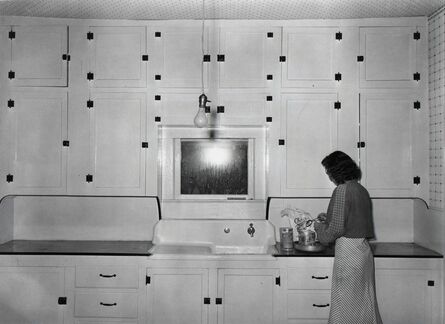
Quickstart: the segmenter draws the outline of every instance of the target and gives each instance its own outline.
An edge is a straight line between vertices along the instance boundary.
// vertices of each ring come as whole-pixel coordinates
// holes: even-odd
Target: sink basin
[[[253,220],[245,219],[241,220],[227,219],[167,219],[159,221],[155,226],[153,241],[154,247],[149,251],[153,254],[206,254],[210,255],[227,254],[271,254],[275,251],[275,230],[273,225],[267,220]]]

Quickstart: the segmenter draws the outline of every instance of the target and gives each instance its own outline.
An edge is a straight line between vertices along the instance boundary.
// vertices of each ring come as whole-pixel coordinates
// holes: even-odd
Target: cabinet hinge
[[[151,283],[151,277],[150,276],[146,276],[146,285],[147,285]]]
[[[215,298],[215,304],[219,305],[222,304],[222,298]]]
[[[341,102],[338,101],[334,103],[334,109],[338,109],[337,110],[341,109]]]
[[[275,284],[279,286],[281,286],[281,280],[280,276],[279,276],[275,278]]]
[[[414,178],[413,176],[413,183],[417,185],[421,184],[420,183],[420,177],[419,176],[415,176]]]
[[[335,36],[336,40],[341,40],[342,38],[342,33],[341,32],[337,32]]]
[[[362,142],[357,142],[357,148],[364,148],[366,144],[364,143],[366,142],[360,141]]]
[[[161,122],[161,117],[159,116],[155,116],[155,122]]]
[[[161,32],[155,32],[155,37],[161,37]]]
[[[13,182],[13,175],[9,174],[6,176],[6,180],[8,183]]]
[[[357,61],[359,62],[363,62],[364,60],[364,56],[360,55],[358,56],[357,57]]]
[[[211,299],[209,297],[205,297],[204,300],[204,304],[209,305],[211,303]]]
[[[435,286],[435,281],[433,280],[428,280],[427,283],[428,286]]]
[[[161,99],[161,95],[155,95],[155,99],[156,101],[160,101]]]
[[[15,39],[16,35],[15,31],[11,31],[13,30],[9,31],[9,39]]]
[[[211,60],[211,55],[207,54],[203,56],[203,62],[210,62]]]
[[[88,32],[87,35],[87,39],[90,40],[94,39],[94,33],[92,32]]]
[[[274,36],[273,32],[267,32],[267,38],[273,38]]]
[[[278,141],[278,145],[285,145],[285,140],[283,139],[279,139]]]
[[[273,80],[273,75],[272,74],[268,74],[266,77],[267,80]]]
[[[341,81],[342,79],[342,74],[340,73],[336,73],[335,76],[335,80],[337,81]]]
[[[205,113],[210,113],[211,111],[211,107],[209,106],[205,106]]]
[[[217,61],[220,62],[225,62],[225,55],[223,54],[218,54],[217,57]]]
[[[15,103],[15,101],[11,99],[9,99],[7,104],[8,108],[10,108],[14,107]]]
[[[58,304],[61,305],[66,305],[67,303],[67,297],[59,297],[58,300]]]
[[[415,40],[419,40],[420,38],[420,33],[421,32],[417,31],[413,33],[413,37]]]
[[[87,175],[86,176],[86,182],[91,183],[89,182],[93,182],[93,175],[89,174]]]
[[[273,96],[266,96],[266,101],[273,101]]]
[[[266,118],[266,122],[272,122],[273,118],[269,116],[267,117]]]
[[[415,107],[413,108],[419,110],[421,107],[421,105],[419,101],[415,101],[413,105]]]
[[[94,78],[94,73],[90,72],[88,72],[87,75],[87,80],[93,80]]]
[[[64,140],[62,144],[63,144],[64,147],[69,147],[70,143],[68,140]]]
[[[92,100],[88,100],[87,103],[87,108],[91,108],[94,107],[94,101]]]
[[[415,81],[419,81],[420,79],[420,74],[421,73],[417,72],[413,74],[413,78]]]
[[[225,107],[223,106],[217,106],[217,113],[224,113],[225,111]]]
[[[144,54],[143,56],[142,54],[142,61],[149,61],[149,55]]]
[[[279,59],[280,62],[286,62],[286,56],[280,56]]]
[[[142,142],[142,148],[148,148],[148,142]]]
[[[68,54],[63,54],[62,56],[62,60],[69,61],[70,61],[70,55]]]
[[[157,80],[161,80],[161,75],[157,74],[158,75],[155,75],[154,79]]]
[[[15,72],[13,71],[9,71],[8,74],[8,78],[10,79],[14,79],[15,77]]]

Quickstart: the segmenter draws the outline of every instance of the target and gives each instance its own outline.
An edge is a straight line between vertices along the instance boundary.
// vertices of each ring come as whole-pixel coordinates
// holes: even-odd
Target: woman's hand
[[[327,218],[326,213],[321,213],[316,217],[315,221],[321,223],[325,223]]]

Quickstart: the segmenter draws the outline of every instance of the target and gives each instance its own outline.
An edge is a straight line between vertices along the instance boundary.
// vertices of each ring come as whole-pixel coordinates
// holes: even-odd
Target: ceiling
[[[445,6],[445,0],[205,0],[205,19],[268,19],[272,20],[289,19],[338,19],[361,18],[429,16],[441,8]],[[25,16],[71,18],[100,19],[162,20],[181,19],[202,19],[202,0],[5,0],[0,0],[0,16]]]

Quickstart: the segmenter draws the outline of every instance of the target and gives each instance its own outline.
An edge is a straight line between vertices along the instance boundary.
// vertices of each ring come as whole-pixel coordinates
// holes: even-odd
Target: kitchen
[[[249,239],[250,222],[256,230],[253,240],[260,239],[266,217],[274,227],[277,241],[280,227],[288,225],[280,213],[287,208],[300,208],[314,216],[326,209],[333,187],[319,162],[327,153],[340,148],[360,163],[364,183],[373,198],[377,287],[384,323],[444,323],[443,308],[445,235],[443,172],[443,116],[445,92],[445,6],[443,1],[368,1],[355,4],[316,1],[298,5],[290,1],[226,2],[205,1],[133,2],[44,1],[0,1],[0,96],[2,104],[0,114],[0,272],[1,323],[196,323],[326,323],[331,280],[305,279],[331,277],[333,254],[274,255],[194,256],[148,255],[152,242],[162,238],[154,232],[156,224],[176,220],[179,229],[171,239],[196,237],[211,233],[216,222],[225,222],[218,234]],[[241,147],[246,177],[242,190],[231,193],[205,192],[199,195],[193,183],[182,188],[181,173],[195,172],[196,162],[183,163],[182,146],[205,142]],[[200,97],[204,92],[210,102],[203,104],[208,124],[200,128],[193,125]]]

